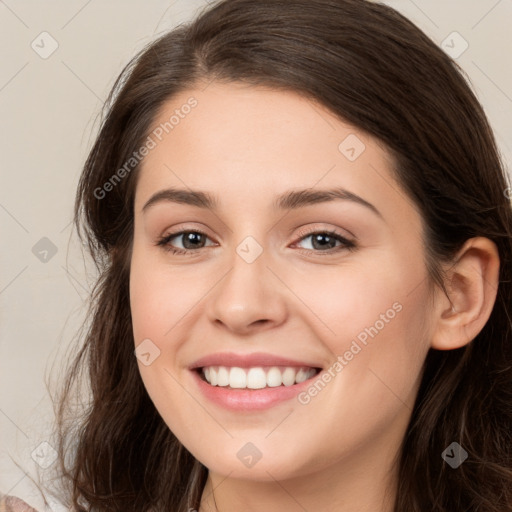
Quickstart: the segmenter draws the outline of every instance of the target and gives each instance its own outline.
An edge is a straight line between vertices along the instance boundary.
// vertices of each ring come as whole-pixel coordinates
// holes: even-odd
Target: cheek
[[[304,440],[304,450],[318,453],[317,439],[330,439],[334,427],[339,434],[339,445],[335,448],[322,447],[316,463],[320,465],[330,458],[334,461],[345,450],[351,449],[370,439],[376,439],[392,425],[399,425],[397,432],[402,432],[408,421],[408,416],[412,410],[420,380],[422,366],[428,349],[429,329],[425,308],[427,297],[426,281],[421,284],[421,268],[408,270],[398,266],[388,266],[382,261],[383,266],[371,273],[348,272],[338,277],[333,272],[331,280],[325,279],[324,287],[313,286],[308,282],[297,292],[308,299],[307,304],[321,321],[315,335],[334,357],[324,384],[315,381],[299,399],[301,405],[294,417],[297,424],[309,424],[316,432],[315,439]],[[312,424],[310,418],[324,418],[321,424]],[[393,267],[401,270],[392,272]]]
[[[431,329],[427,311],[428,295],[426,272],[421,255],[407,257],[397,254],[381,255],[365,262],[361,261],[351,268],[327,269],[313,278],[296,280],[293,287],[295,293],[304,300],[309,310],[310,325],[317,325],[315,337],[323,342],[334,360],[341,356],[343,369],[335,374],[343,374],[342,378],[332,380],[339,393],[348,393],[361,398],[360,404],[367,402],[371,409],[377,403],[392,405],[389,400],[408,403],[413,398],[420,372],[428,349]]]
[[[183,392],[183,385],[179,382],[182,378],[182,370],[175,367],[176,355],[179,348],[179,342],[174,342],[177,333],[182,331],[187,320],[187,312],[199,299],[201,295],[197,281],[181,278],[179,272],[156,262],[154,256],[147,252],[134,248],[132,259],[130,278],[130,302],[135,348],[146,347],[139,353],[150,352],[150,360],[145,362],[143,357],[138,357],[138,366],[143,383],[153,403],[172,431],[181,438],[186,438],[187,429],[192,427],[191,420],[194,416],[189,410],[194,403],[187,394]]]
[[[173,329],[184,302],[183,295],[169,278],[156,263],[149,253],[141,249],[135,244],[131,262],[130,277],[130,303],[135,350],[136,355],[150,352],[150,357],[138,357],[138,364],[141,375],[150,395],[155,399],[155,394],[161,386],[157,384],[158,379],[171,380],[164,372],[169,371],[169,361],[173,360],[172,356],[173,350],[172,343],[167,342],[172,339]]]
[[[153,251],[149,251],[135,244],[132,256],[130,275],[130,302],[135,349],[142,351],[139,347],[148,347],[151,354],[151,364],[145,366],[143,358],[139,358],[139,371],[146,387],[157,408],[162,412],[173,410],[173,419],[179,413],[184,412],[190,405],[190,401],[177,380],[181,380],[188,370],[181,367],[179,361],[179,351],[188,338],[187,334],[192,330],[203,301],[217,280],[211,270],[191,272],[187,266],[179,267],[166,264],[164,256]]]
[[[420,256],[410,255],[411,261],[407,261],[408,256],[389,252],[387,253],[375,251],[358,260],[354,258],[353,263],[341,263],[338,267],[328,266],[314,270],[309,274],[295,274],[291,271],[286,277],[287,281],[292,283],[294,292],[310,310],[312,321],[319,326],[319,339],[331,339],[333,348],[339,343],[339,349],[344,348],[345,340],[350,339],[376,324],[378,331],[390,330],[389,325],[404,326],[404,318],[413,315],[412,322],[416,324],[424,309],[422,302],[424,299],[425,269]],[[398,310],[406,309],[408,313],[404,314]]]
[[[206,291],[208,284],[207,276],[205,281],[196,274],[191,276],[190,272],[180,272],[179,268],[165,265],[159,258],[141,251],[134,250],[132,261],[130,279],[130,301],[135,342],[139,343],[143,338],[155,338],[155,340],[163,340],[171,338],[170,333],[178,324],[186,316],[187,312],[197,304]]]

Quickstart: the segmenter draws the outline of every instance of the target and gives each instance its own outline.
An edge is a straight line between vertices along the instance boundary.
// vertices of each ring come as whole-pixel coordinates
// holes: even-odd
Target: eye
[[[310,230],[300,234],[299,243],[311,238],[312,244],[312,249],[299,249],[309,255],[313,252],[331,254],[343,250],[347,250],[352,251],[356,249],[356,245],[354,241],[349,240],[340,233],[329,230]],[[205,240],[210,238],[205,233],[199,230],[188,230],[171,233],[162,237],[158,240],[156,245],[173,254],[191,255],[196,254],[199,249],[206,247]],[[181,240],[182,247],[175,247],[172,242],[174,239]]]
[[[203,243],[204,239],[209,237],[204,232],[197,230],[191,230],[187,231],[182,231],[166,235],[158,240],[157,245],[162,247],[165,250],[175,254],[191,254],[198,249],[204,247]],[[170,242],[175,239],[181,239],[183,248],[175,248]]]
[[[308,239],[311,239],[310,248],[306,249],[306,253],[317,252],[331,254],[334,252],[338,252],[341,250],[347,250],[352,251],[356,249],[356,243],[348,239],[340,233],[333,230],[310,230],[300,234],[301,237],[298,243],[300,243]]]

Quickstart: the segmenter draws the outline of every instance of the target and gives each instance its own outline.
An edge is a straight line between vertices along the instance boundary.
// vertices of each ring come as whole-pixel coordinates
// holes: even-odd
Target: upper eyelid
[[[293,231],[302,231],[304,225],[308,226],[306,234],[313,234],[317,232],[340,231],[344,232],[347,234],[339,233],[339,235],[356,241],[359,238],[346,228],[338,227],[326,227],[316,226],[323,223],[320,222],[303,224],[297,227],[291,228],[285,231],[286,236],[290,236]],[[207,232],[210,228],[183,227],[179,223],[177,229],[167,235],[162,235],[163,238],[171,235],[175,236],[184,232],[199,232],[209,236]]]

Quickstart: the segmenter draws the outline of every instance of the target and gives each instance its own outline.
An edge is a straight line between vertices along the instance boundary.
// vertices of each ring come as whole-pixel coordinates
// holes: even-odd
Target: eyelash
[[[348,250],[350,253],[358,248],[355,242],[346,238],[339,233],[333,230],[325,230],[311,229],[301,233],[298,242],[315,234],[320,234],[327,235],[339,241],[343,245],[323,251],[311,249],[297,249],[302,253],[308,255],[315,253],[331,255],[342,250]],[[182,255],[193,256],[202,248],[194,249],[181,249],[172,247],[169,242],[176,237],[188,233],[192,233],[204,235],[207,238],[209,238],[207,234],[200,230],[195,229],[193,230],[183,230],[168,234],[158,239],[156,245],[161,247],[166,251],[174,255]]]

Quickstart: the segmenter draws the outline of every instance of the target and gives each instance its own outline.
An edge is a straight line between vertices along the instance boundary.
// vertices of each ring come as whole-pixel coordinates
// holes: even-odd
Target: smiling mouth
[[[304,367],[274,366],[263,366],[246,368],[223,366],[208,366],[195,369],[202,380],[212,386],[225,387],[229,389],[254,389],[274,388],[282,386],[288,387],[299,384],[316,376],[321,370],[320,368]]]

